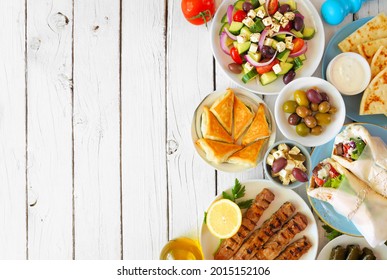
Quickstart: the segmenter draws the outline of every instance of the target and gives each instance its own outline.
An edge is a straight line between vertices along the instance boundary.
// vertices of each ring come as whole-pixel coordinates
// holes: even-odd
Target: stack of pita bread
[[[337,45],[342,52],[355,52],[360,54],[369,62],[371,69],[371,81],[364,93],[361,101],[359,114],[362,115],[385,114],[387,117],[387,16],[383,13],[381,13],[369,21],[354,32]]]
[[[253,167],[257,165],[262,148],[271,135],[271,131],[265,113],[265,108],[263,104],[259,104],[256,112],[247,106],[242,101],[231,89],[227,89],[226,93],[215,101],[210,108],[204,106],[201,118],[201,132],[203,137],[197,140],[196,144],[205,152],[207,160],[217,163],[230,163],[243,165],[249,167]]]

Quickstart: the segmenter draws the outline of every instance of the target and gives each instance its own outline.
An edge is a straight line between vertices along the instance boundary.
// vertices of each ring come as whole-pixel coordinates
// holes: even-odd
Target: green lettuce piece
[[[341,175],[338,176],[334,178],[330,178],[324,183],[323,187],[333,188],[337,189],[338,188],[345,177],[345,176],[341,174]]]
[[[353,160],[357,160],[359,158],[363,151],[366,145],[364,141],[358,137],[359,138],[350,138],[350,140],[355,142],[356,148],[353,152],[352,151],[351,157]]]

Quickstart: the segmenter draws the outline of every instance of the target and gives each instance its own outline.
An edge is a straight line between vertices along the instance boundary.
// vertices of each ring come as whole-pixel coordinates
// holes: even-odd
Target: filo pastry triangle
[[[261,139],[251,144],[231,155],[227,161],[228,162],[234,164],[240,164],[245,165],[249,167],[255,167],[257,164],[257,160],[263,146],[266,141],[266,139]]]
[[[202,114],[201,125],[201,130],[204,138],[230,143],[233,143],[233,140],[231,136],[223,127],[218,121],[214,114],[210,111],[208,107],[204,106],[204,110]]]
[[[254,115],[252,111],[236,96],[234,98],[234,118],[233,135],[235,140],[237,140],[243,133],[251,123],[254,117]]]
[[[255,116],[248,130],[244,136],[242,140],[242,145],[244,146],[255,141],[269,137],[271,133],[265,114],[264,105],[260,104],[257,111]]]
[[[206,158],[210,161],[217,163],[219,163],[226,162],[229,157],[237,151],[243,148],[239,145],[231,144],[212,140],[203,138],[196,140],[196,144],[206,153]]]
[[[225,94],[224,96],[217,99],[211,107],[210,110],[216,117],[218,120],[230,135],[232,134],[233,112],[234,94],[231,89],[227,89]]]

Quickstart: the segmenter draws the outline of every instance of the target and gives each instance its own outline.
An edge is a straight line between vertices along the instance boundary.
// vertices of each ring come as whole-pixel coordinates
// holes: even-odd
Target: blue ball
[[[329,1],[324,2],[322,6],[321,7],[321,13],[323,18],[328,24],[332,25],[336,25],[342,22],[347,14],[340,2],[332,0],[327,0]]]

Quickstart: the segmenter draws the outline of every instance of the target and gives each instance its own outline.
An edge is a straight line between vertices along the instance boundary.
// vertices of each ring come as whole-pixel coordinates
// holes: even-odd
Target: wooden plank
[[[2,34],[3,39],[0,48],[0,129],[0,205],[0,259],[23,259],[27,258],[26,243],[26,178],[25,173],[26,161],[25,156],[26,152],[25,107],[26,109],[25,90],[25,9],[24,0],[16,1],[0,1],[0,22],[3,27]]]
[[[28,190],[28,250],[30,259],[72,259],[72,254],[72,126],[72,104],[71,95],[72,63],[72,30],[71,25],[72,1],[55,1],[45,0],[35,1],[29,0],[27,4],[27,27],[28,89],[27,93],[28,101],[28,166],[27,170]]]
[[[120,191],[120,83],[119,79],[120,61],[120,1],[74,1],[74,145],[75,239],[75,259],[121,259],[121,218]]]
[[[168,1],[168,39],[167,43],[168,53],[167,91],[168,95],[167,106],[167,139],[171,151],[168,156],[169,216],[169,223],[170,227],[169,238],[175,238],[183,235],[194,238],[198,238],[203,216],[203,212],[215,195],[215,174],[214,169],[202,160],[195,150],[191,135],[191,127],[194,111],[203,98],[213,91],[213,67],[212,52],[207,42],[209,34],[205,26],[196,26],[188,23],[182,15],[181,8],[181,0]],[[172,143],[176,143],[176,149],[173,149]]]
[[[122,1],[122,128],[122,206],[123,240],[123,259],[158,259],[162,247],[166,242],[168,237],[167,202],[166,146],[166,129],[165,54],[165,37],[166,27],[165,22],[166,2],[155,0],[150,1],[129,1]]]

